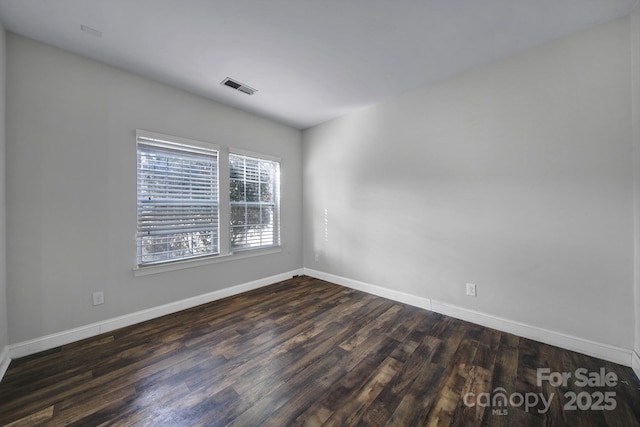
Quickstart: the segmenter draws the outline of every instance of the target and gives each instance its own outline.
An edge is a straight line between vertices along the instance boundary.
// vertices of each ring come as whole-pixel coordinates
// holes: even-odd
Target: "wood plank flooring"
[[[14,361],[0,384],[0,425],[237,426],[477,426],[640,426],[640,384],[632,369],[303,276]],[[581,386],[581,376],[590,378],[601,373],[617,376],[616,384]],[[538,368],[547,368],[551,380],[565,372],[571,375],[564,385],[545,380],[538,384]]]

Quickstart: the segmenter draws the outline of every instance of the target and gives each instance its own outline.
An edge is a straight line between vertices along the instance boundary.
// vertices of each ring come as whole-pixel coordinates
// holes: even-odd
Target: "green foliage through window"
[[[254,157],[236,154],[229,154],[230,182],[230,205],[231,251],[279,245],[279,163]]]
[[[165,141],[160,141],[149,138],[137,137],[137,229],[138,265],[150,264],[214,254],[218,253],[218,155],[217,151],[185,146]]]

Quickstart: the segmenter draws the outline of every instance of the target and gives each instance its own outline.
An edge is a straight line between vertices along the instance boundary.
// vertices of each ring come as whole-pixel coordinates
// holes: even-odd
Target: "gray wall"
[[[631,29],[631,51],[632,91],[632,133],[634,153],[634,218],[635,222],[634,239],[635,248],[634,265],[635,313],[635,349],[636,355],[640,355],[640,10],[637,10],[630,15]],[[640,370],[640,364],[635,368]],[[640,360],[636,359],[636,365]],[[640,375],[640,371],[636,371]]]
[[[6,280],[6,224],[5,219],[6,215],[5,186],[6,177],[5,168],[5,150],[6,146],[5,139],[5,29],[0,25],[0,354],[8,343],[8,324],[7,303]]]
[[[310,268],[624,348],[635,347],[640,352],[640,320],[634,321],[631,112],[629,18],[624,18],[361,111],[303,132],[303,154],[300,150],[300,132],[157,83],[11,34],[7,35],[6,230],[0,209],[0,241],[7,231],[7,280],[0,274],[0,347],[299,268],[304,239],[304,265]],[[282,158],[283,253],[134,278],[135,256],[135,153],[134,130],[139,128],[271,154]],[[103,289],[107,304],[93,308],[90,293]],[[478,298],[463,296],[466,281],[478,284]],[[0,242],[0,268],[4,272],[5,244]],[[0,154],[4,145],[4,123],[0,121]]]
[[[302,266],[301,229],[301,132],[120,70],[11,34],[7,37],[7,201],[8,293],[9,341],[15,343],[297,269]],[[283,251],[280,253],[134,278],[136,215],[136,165],[135,132],[136,128],[235,147],[280,157],[282,161],[282,231]],[[104,290],[106,304],[94,307],[91,303],[92,291]]]
[[[626,17],[389,101],[304,131],[303,139],[305,267],[539,327],[629,349],[634,347],[633,266],[633,196],[631,131],[630,20]],[[477,284],[477,298],[464,296],[467,282]]]

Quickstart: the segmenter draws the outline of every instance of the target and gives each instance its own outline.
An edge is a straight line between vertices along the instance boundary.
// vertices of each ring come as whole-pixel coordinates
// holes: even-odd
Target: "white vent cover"
[[[221,84],[249,95],[253,95],[257,90],[245,84],[239,82],[235,80],[228,77],[221,82]]]

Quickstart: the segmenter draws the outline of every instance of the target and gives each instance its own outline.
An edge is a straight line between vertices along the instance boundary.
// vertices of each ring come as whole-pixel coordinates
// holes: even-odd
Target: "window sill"
[[[168,263],[138,267],[133,268],[134,277],[144,276],[166,272],[184,269],[225,262],[237,260],[278,253],[282,252],[282,246],[261,249],[247,250],[234,253],[217,255],[213,256],[172,262]]]

